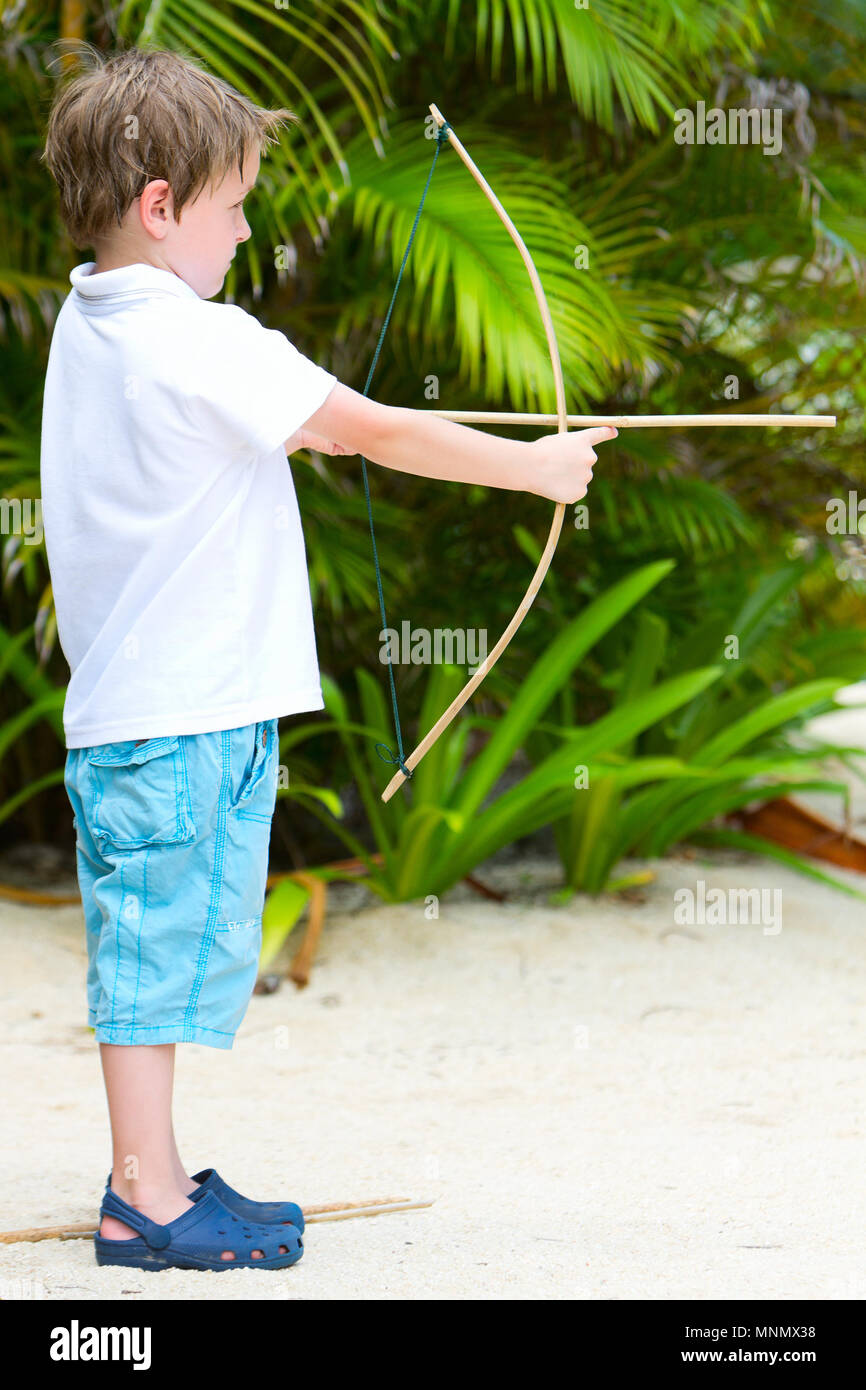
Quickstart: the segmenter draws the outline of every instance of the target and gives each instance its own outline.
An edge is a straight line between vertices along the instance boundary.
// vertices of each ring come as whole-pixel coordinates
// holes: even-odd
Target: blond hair
[[[300,123],[291,111],[262,109],[196,63],[170,50],[133,48],[106,57],[86,42],[78,52],[88,66],[60,82],[49,115],[46,142],[42,156],[59,188],[61,215],[76,248],[88,247],[120,225],[128,209],[150,180],[165,179],[172,190],[175,218],[210,183],[217,187],[236,164],[242,178],[245,156],[278,141],[278,131],[286,122]]]

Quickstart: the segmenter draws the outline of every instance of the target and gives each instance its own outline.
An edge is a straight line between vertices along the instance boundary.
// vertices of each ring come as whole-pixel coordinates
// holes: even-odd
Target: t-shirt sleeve
[[[239,306],[208,304],[207,309],[217,311],[202,319],[196,345],[185,366],[185,407],[195,426],[233,452],[248,450],[253,457],[268,454],[293,435],[323,403],[338,379],[298,351],[282,331],[267,328]]]

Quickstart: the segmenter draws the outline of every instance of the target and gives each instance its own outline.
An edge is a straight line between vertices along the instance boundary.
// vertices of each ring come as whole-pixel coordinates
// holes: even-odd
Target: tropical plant
[[[354,783],[360,790],[377,852],[331,817],[322,792],[302,783],[279,793],[309,807],[366,867],[365,886],[388,902],[444,893],[500,848],[552,822],[566,875],[564,897],[577,889],[597,893],[626,887],[635,877],[613,878],[617,864],[627,855],[661,855],[724,813],[765,795],[817,789],[846,795],[846,785],[821,773],[821,757],[852,750],[798,748],[783,736],[808,714],[830,709],[841,678],[815,680],[744,703],[725,692],[732,679],[720,651],[716,663],[656,679],[664,654],[661,620],[643,607],[632,624],[633,638],[611,708],[587,726],[550,724],[542,718],[582,662],[672,570],[672,562],[660,562],[635,572],[592,601],[556,634],[496,721],[476,716],[449,727],[414,771],[408,786],[384,806],[379,797],[385,775],[376,746],[389,738],[390,720],[382,688],[364,669],[357,673],[361,719],[352,720],[346,698],[329,682],[325,701],[332,719],[303,724],[281,739],[281,759],[312,736],[330,732],[340,737]],[[284,883],[272,890],[266,914],[270,958],[303,910],[307,893],[295,883]],[[464,677],[457,667],[432,666],[419,719],[429,728],[460,688]],[[753,642],[769,610],[770,582],[747,613],[738,615],[745,645]],[[536,764],[509,789],[497,792],[497,782],[524,745]],[[801,871],[865,898],[796,856],[788,857]],[[467,764],[468,735],[486,727],[491,737]],[[640,753],[639,741],[671,745],[658,752]],[[753,837],[752,848],[772,855],[775,848]],[[713,710],[727,704],[728,715],[717,719]],[[340,870],[328,869],[328,879],[341,878]]]
[[[678,593],[667,593],[672,640],[702,615],[706,553],[735,576],[748,547],[783,556],[794,535],[842,558],[824,529],[826,497],[858,486],[863,463],[849,446],[859,438],[866,389],[859,307],[866,256],[866,204],[856,5],[845,0],[795,8],[770,0],[594,0],[586,9],[545,0],[492,0],[487,4],[303,0],[284,8],[239,0],[122,0],[115,6],[81,0],[57,6],[11,5],[4,18],[0,159],[0,401],[2,489],[9,499],[35,493],[41,389],[51,329],[76,252],[58,223],[53,185],[38,159],[54,78],[76,60],[57,61],[56,39],[87,40],[103,51],[134,42],[179,48],[261,103],[292,106],[303,122],[263,164],[249,239],[226,281],[226,297],[246,304],[351,385],[363,382],[433,145],[424,139],[426,102],[433,97],[470,143],[506,206],[513,211],[541,271],[562,348],[571,408],[838,410],[841,427],[832,434],[736,431],[675,436],[663,431],[622,432],[593,486],[593,529],[556,557],[562,590],[588,600],[637,566],[676,552]],[[442,155],[373,385],[379,400],[423,407],[430,375],[438,378],[441,404],[477,406],[479,392],[505,405],[553,408],[545,350],[515,253],[447,149]],[[391,607],[430,627],[442,618],[442,550],[447,546],[463,623],[506,621],[513,610],[512,528],[530,525],[524,496],[497,494],[494,515],[484,488],[443,488],[412,477],[380,474],[373,482],[378,515],[384,496],[418,520],[380,530]],[[333,466],[313,457],[314,470],[296,470],[318,612],[322,665],[340,677],[370,660],[373,581],[362,554],[361,491],[355,459]],[[746,147],[683,147],[673,139],[674,111],[701,99],[751,104],[752,97],[785,110],[786,140],[778,160]],[[4,543],[4,626],[14,635],[31,627],[44,671],[58,689],[65,682],[43,549]],[[817,603],[852,622],[866,590],[855,574],[840,582],[823,575]],[[41,738],[40,764],[59,753],[52,728],[41,720],[3,769],[23,779],[32,741]],[[605,708],[604,643],[577,685],[582,708]],[[524,625],[513,649],[519,669],[528,669],[544,640],[544,627]],[[22,712],[22,689],[8,681],[0,696],[0,723]],[[493,681],[476,704],[485,713],[502,688]],[[579,245],[589,254],[582,270],[573,263]],[[549,584],[538,603],[549,612]]]
[[[13,681],[23,696],[22,706],[17,713],[0,721],[0,825],[48,788],[63,783],[64,764],[44,772],[40,771],[38,757],[33,747],[33,730],[45,722],[51,728],[62,750],[64,743],[61,713],[66,692],[54,687],[41,671],[30,652],[33,639],[32,628],[26,628],[13,637],[0,625],[0,686],[6,681]],[[15,770],[11,771],[13,756],[18,760]]]

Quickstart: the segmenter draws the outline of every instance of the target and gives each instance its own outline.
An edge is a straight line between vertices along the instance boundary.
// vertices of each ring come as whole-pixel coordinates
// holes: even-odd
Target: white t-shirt
[[[281,331],[266,329],[241,307],[205,301],[176,274],[142,263],[92,275],[93,261],[71,270],[72,291],[59,312],[50,348],[43,407],[41,458],[42,519],[61,647],[71,669],[63,716],[67,747],[223,729],[323,707],[304,543],[293,480],[283,443],[321,406],[338,379],[298,352]]]

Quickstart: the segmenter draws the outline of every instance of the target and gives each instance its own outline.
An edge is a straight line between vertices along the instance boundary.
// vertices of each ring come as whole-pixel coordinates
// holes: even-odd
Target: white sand
[[[439,920],[426,920],[422,903],[351,910],[359,890],[343,889],[345,910],[330,913],[310,986],[254,997],[232,1052],[187,1045],[178,1048],[176,1132],[190,1172],[210,1164],[251,1197],[316,1202],[387,1197],[436,1198],[427,1210],[308,1226],[304,1259],[290,1271],[145,1272],[97,1268],[88,1240],[0,1246],[0,1295],[65,1298],[395,1299],[866,1298],[864,1167],[864,1060],[866,1056],[866,905],[757,858],[717,854],[664,861],[642,904],[578,898],[565,908],[548,905],[559,866],[537,860],[482,870],[484,880],[513,892],[505,906],[484,902],[463,886],[441,902]],[[4,971],[0,1015],[3,1056],[5,1157],[0,1226],[9,1229],[94,1218],[111,1157],[98,1056],[84,1014],[84,946],[80,908],[30,909],[0,902]],[[672,893],[701,879],[712,887],[782,889],[783,927],[776,935],[755,924],[675,926]],[[862,876],[838,873],[864,889]]]

